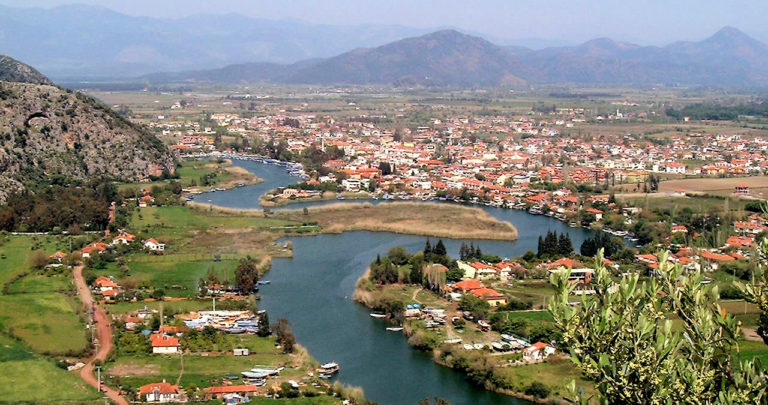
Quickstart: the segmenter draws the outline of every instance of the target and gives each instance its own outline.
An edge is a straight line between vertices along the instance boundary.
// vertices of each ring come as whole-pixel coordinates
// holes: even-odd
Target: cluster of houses
[[[506,297],[501,293],[493,289],[487,287],[480,281],[473,279],[466,279],[446,287],[452,298],[456,300],[460,299],[463,294],[470,294],[474,296],[485,300],[489,303],[491,307],[505,305],[507,301]]]
[[[163,380],[160,382],[152,383],[141,386],[138,391],[138,400],[150,403],[183,403],[188,402],[188,395],[178,385],[172,384]],[[203,401],[221,400],[225,404],[238,404],[250,402],[250,398],[259,393],[259,387],[254,385],[247,384],[245,385],[226,385],[206,387],[202,390],[203,394]]]
[[[670,139],[670,144],[655,144],[640,136],[629,134],[606,135],[599,137],[556,137],[560,126],[568,127],[586,121],[585,111],[577,109],[561,109],[540,117],[523,116],[457,117],[445,120],[433,119],[429,125],[413,129],[404,128],[397,131],[380,128],[367,117],[353,117],[340,121],[333,117],[308,114],[289,117],[282,113],[251,118],[244,118],[232,113],[222,114],[215,122],[235,136],[258,138],[276,143],[282,141],[292,153],[298,154],[307,148],[337,148],[344,151],[344,158],[326,162],[324,166],[332,172],[345,174],[341,184],[349,191],[367,189],[374,180],[378,192],[403,191],[413,198],[429,198],[439,194],[464,190],[498,204],[516,205],[537,194],[530,186],[534,183],[544,181],[556,184],[567,180],[575,184],[596,185],[641,184],[653,173],[681,175],[740,175],[765,172],[768,166],[764,153],[768,146],[765,138],[718,134],[683,134]],[[154,125],[179,132],[177,149],[183,153],[216,152],[229,153],[228,149],[214,152],[213,131],[190,120],[186,123],[165,121]],[[282,191],[281,198],[295,198],[312,194],[294,189]],[[311,180],[319,183],[338,180],[335,175],[330,174]],[[479,133],[493,134],[491,139],[476,139]],[[736,193],[749,194],[748,188],[741,187]]]
[[[121,230],[107,243],[103,240],[94,242],[84,247],[80,251],[83,259],[90,258],[97,254],[101,254],[108,251],[112,247],[116,247],[122,245],[131,245],[136,243],[136,236],[125,231],[125,230]],[[164,252],[166,247],[165,244],[160,242],[154,238],[148,238],[148,239],[141,241],[143,248],[149,252],[158,253]]]

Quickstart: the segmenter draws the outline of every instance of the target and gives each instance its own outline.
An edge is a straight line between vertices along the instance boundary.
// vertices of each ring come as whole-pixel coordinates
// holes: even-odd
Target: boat
[[[480,327],[482,331],[489,331],[490,329],[490,324],[489,324],[484,320],[478,320],[478,322],[477,322]]]
[[[374,318],[385,318],[386,316],[386,314],[372,313],[369,315]]]
[[[340,369],[339,365],[335,362],[332,362],[321,365],[316,371],[320,378],[331,378],[334,374],[338,373]]]
[[[257,281],[257,284],[260,285],[266,285],[270,284],[270,281],[268,280],[261,280]]]
[[[405,328],[401,327],[387,327],[386,330],[389,331],[393,331],[398,332],[396,331],[401,331]]]

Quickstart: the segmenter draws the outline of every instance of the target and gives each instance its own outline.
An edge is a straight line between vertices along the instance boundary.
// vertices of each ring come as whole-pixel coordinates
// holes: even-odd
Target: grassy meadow
[[[51,361],[30,352],[18,342],[10,338],[0,335],[0,396],[3,402],[12,403],[103,403],[97,391],[83,382],[77,374],[65,370],[58,367]]]

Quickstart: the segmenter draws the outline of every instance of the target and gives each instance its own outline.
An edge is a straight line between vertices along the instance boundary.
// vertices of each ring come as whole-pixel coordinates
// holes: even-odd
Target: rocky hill
[[[8,194],[32,185],[52,183],[68,179],[83,180],[97,176],[123,181],[137,181],[160,175],[165,171],[173,172],[175,165],[173,156],[166,146],[145,128],[131,123],[101,103],[85,95],[45,84],[36,84],[0,81],[0,202],[4,201]]]
[[[52,85],[53,84],[50,80],[35,69],[10,57],[4,55],[0,55],[0,81],[15,82]]]

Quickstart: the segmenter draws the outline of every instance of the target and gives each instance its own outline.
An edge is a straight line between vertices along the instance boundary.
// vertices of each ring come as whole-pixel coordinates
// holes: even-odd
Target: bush
[[[737,288],[730,286],[726,286],[721,290],[720,294],[720,298],[723,299],[744,299],[744,294]]]
[[[439,346],[440,342],[438,336],[433,333],[421,330],[418,330],[409,338],[408,343],[417,349],[425,351],[429,351],[433,350]]]
[[[540,399],[548,397],[550,393],[550,389],[542,383],[537,381],[535,381],[528,385],[525,389],[525,394],[532,396],[536,398],[540,398]]]

